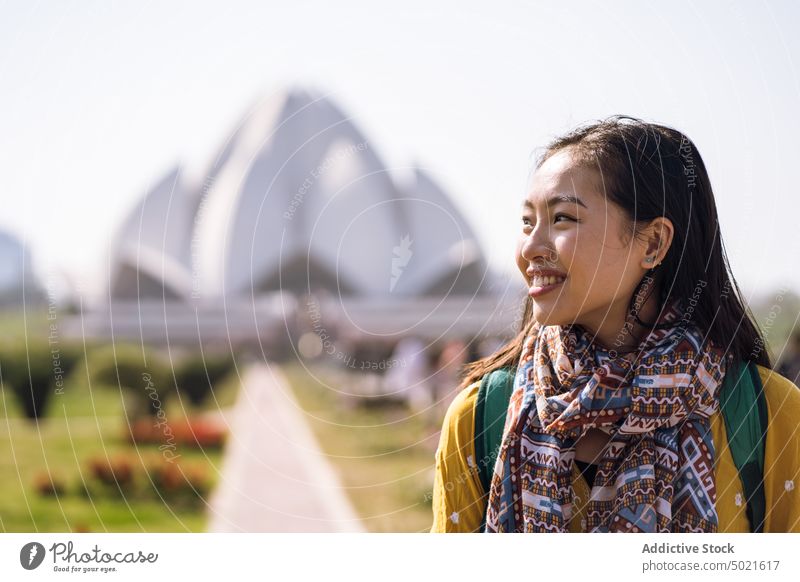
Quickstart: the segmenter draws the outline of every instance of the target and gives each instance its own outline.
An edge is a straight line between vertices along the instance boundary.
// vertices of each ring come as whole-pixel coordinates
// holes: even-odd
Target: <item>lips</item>
[[[526,271],[530,281],[530,287],[527,294],[534,298],[540,297],[560,287],[567,277],[565,273],[554,269],[548,269],[529,267]]]

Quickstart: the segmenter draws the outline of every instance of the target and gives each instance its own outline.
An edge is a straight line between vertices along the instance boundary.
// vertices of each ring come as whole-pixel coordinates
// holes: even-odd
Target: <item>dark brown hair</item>
[[[707,334],[707,339],[726,351],[730,359],[753,362],[771,369],[772,365],[765,341],[732,274],[721,236],[715,200],[707,170],[694,143],[676,129],[626,116],[616,116],[575,129],[550,143],[536,164],[536,169],[557,152],[568,149],[576,162],[596,171],[600,178],[599,186],[609,200],[624,210],[630,221],[632,235],[637,236],[641,228],[657,217],[669,218],[675,228],[674,239],[657,270],[655,289],[659,292],[657,310],[661,311],[667,301],[673,298],[682,298],[684,307],[692,300],[691,321]],[[492,355],[467,365],[462,386],[468,386],[490,372],[503,367],[515,367],[521,354],[523,340],[532,326],[532,298],[526,297],[521,325],[516,336]],[[630,308],[642,283],[631,296]]]

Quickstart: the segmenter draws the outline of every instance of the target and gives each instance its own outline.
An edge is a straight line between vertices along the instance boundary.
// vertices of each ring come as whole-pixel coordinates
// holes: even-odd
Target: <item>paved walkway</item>
[[[350,504],[334,470],[316,442],[278,366],[258,364],[246,370],[238,399],[227,419],[230,431],[219,482],[210,502],[209,532],[360,532],[365,530]]]

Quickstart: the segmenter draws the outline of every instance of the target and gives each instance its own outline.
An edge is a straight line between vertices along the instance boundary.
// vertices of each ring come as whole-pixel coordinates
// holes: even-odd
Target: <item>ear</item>
[[[644,269],[648,270],[655,267],[661,263],[670,247],[674,236],[674,228],[672,223],[667,217],[659,217],[652,220],[642,233],[643,238],[645,242],[645,255],[642,259],[641,265]]]

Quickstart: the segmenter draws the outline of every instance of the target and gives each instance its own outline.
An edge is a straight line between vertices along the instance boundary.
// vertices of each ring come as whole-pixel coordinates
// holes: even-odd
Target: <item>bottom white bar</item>
[[[409,580],[410,576],[447,579],[496,580],[509,575],[523,579],[540,579],[544,576],[559,576],[567,579],[620,580],[689,576],[723,580],[799,580],[798,534],[626,534],[541,534],[533,535],[439,534],[84,534],[0,534],[0,580],[96,579],[109,580],[167,580],[179,575],[198,574],[203,581],[215,578],[272,580],[284,578],[338,580]]]

